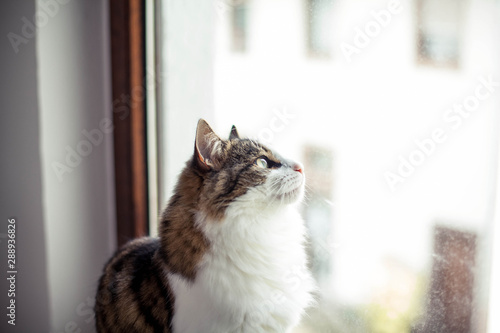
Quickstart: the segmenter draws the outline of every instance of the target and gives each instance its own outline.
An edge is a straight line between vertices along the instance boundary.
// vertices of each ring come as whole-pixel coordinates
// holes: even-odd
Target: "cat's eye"
[[[266,159],[262,157],[260,158],[259,158],[255,161],[256,165],[262,168],[268,168],[269,163],[268,165],[267,159]]]

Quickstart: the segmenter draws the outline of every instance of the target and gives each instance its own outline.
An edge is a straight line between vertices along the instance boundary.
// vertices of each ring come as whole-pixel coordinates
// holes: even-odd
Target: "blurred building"
[[[313,254],[326,253],[313,259],[314,270],[322,285],[325,297],[334,299],[343,304],[366,304],[385,291],[376,290],[378,274],[386,274],[385,258],[390,257],[406,265],[407,281],[414,281],[422,275],[429,279],[434,256],[433,241],[434,220],[448,221],[445,225],[453,229],[476,234],[480,254],[488,257],[491,226],[491,195],[494,186],[499,96],[496,81],[500,78],[498,62],[498,3],[484,0],[455,1],[420,0],[414,1],[322,0],[218,1],[216,27],[214,77],[215,121],[220,128],[229,128],[234,122],[243,133],[258,134],[272,125],[276,109],[285,110],[289,116],[274,132],[270,144],[284,154],[306,162],[311,196],[304,214],[311,229]],[[476,281],[478,293],[473,296],[478,302],[473,311],[484,313],[488,279],[487,267],[480,266]],[[324,156],[328,152],[328,166],[317,169],[311,161],[311,155]],[[472,318],[477,322],[485,320],[482,314]],[[395,182],[388,175],[399,176]]]

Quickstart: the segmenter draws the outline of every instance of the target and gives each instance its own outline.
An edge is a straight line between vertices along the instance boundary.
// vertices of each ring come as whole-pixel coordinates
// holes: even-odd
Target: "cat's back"
[[[105,266],[103,274],[99,282],[95,308],[96,318],[96,327],[98,332],[157,332],[170,333],[170,326],[172,314],[173,298],[172,293],[157,256],[157,251],[160,246],[159,238],[146,237],[131,241],[118,250]]]

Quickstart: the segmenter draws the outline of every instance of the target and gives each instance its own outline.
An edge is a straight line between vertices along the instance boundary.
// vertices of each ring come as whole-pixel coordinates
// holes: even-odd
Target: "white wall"
[[[27,43],[21,44],[17,54],[6,36],[9,32],[21,34],[22,17],[33,17],[35,10],[35,2],[10,0],[0,2],[0,142],[1,161],[0,184],[0,302],[1,306],[0,317],[0,332],[47,332],[49,328],[48,294],[47,292],[46,243],[42,202],[42,176],[40,167],[39,128],[36,70],[36,37],[29,38]],[[7,294],[9,287],[6,280],[7,262],[7,219],[12,217],[16,218],[17,261],[16,298],[16,327],[7,324],[6,308],[9,301]]]
[[[40,147],[42,154],[44,216],[48,263],[47,269],[48,273],[51,318],[50,327],[53,332],[73,331],[76,326],[84,332],[94,332],[91,308],[102,266],[115,248],[114,211],[114,175],[112,169],[112,133],[102,133],[102,141],[91,145],[92,152],[73,165],[70,172],[57,175],[52,165],[56,162],[66,165],[67,147],[76,150],[88,147],[81,131],[98,129],[102,120],[111,117],[109,27],[107,1],[52,1],[50,7],[42,7],[48,1],[38,0],[38,10],[46,14],[47,21],[38,28],[37,54],[41,129]]]

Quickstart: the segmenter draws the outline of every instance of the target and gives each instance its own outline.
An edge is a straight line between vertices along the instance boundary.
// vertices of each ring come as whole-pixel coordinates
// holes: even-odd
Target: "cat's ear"
[[[237,130],[235,126],[233,125],[231,129],[230,136],[229,135],[229,140],[235,139],[239,139],[240,137]]]
[[[223,149],[224,143],[215,133],[206,121],[202,119],[200,119],[197,126],[195,145],[195,154],[194,158],[197,164],[202,170],[207,171],[211,169],[218,169],[220,166],[223,154]]]

